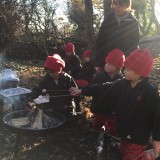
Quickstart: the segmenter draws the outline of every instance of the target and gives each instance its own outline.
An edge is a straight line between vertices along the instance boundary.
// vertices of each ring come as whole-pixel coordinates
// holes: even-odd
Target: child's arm
[[[121,81],[122,80],[118,80],[114,82],[99,83],[93,84],[86,87],[81,88],[83,89],[73,88],[75,87],[70,88],[70,90],[69,90],[73,96],[78,96],[82,94],[82,95],[91,96],[97,96],[101,95],[107,91],[110,87],[114,86],[117,82]]]
[[[71,93],[71,95],[76,96],[78,96],[82,94],[82,95],[91,96],[99,95],[101,93],[102,95],[102,89],[104,93],[104,87],[101,86],[104,84],[95,84],[90,86],[84,87],[81,89],[73,87],[72,86],[69,90]]]
[[[152,135],[153,139],[153,148],[155,151],[155,158],[159,158],[158,157],[160,158],[160,98],[157,90],[156,92],[152,93],[153,98],[152,107],[153,109],[154,107],[153,114],[153,131]]]

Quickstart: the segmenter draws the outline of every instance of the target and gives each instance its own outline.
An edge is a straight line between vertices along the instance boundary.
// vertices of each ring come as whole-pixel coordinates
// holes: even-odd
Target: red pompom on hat
[[[121,69],[124,65],[125,57],[124,53],[120,50],[119,49],[115,49],[111,51],[110,51],[105,60],[106,63],[109,63],[114,65],[119,69]]]
[[[92,52],[91,50],[87,50],[83,52],[83,58],[91,56]]]
[[[48,56],[44,65],[44,67],[56,72],[61,73],[63,67],[64,68],[65,67],[65,63],[58,54],[53,54],[52,56]]]
[[[65,51],[68,52],[74,53],[75,51],[75,46],[70,42],[68,42],[64,47]]]
[[[151,55],[149,50],[147,49],[137,49],[135,50],[126,58],[125,63],[125,67],[130,69],[142,76],[145,77],[147,77],[151,71],[153,64],[153,59]]]

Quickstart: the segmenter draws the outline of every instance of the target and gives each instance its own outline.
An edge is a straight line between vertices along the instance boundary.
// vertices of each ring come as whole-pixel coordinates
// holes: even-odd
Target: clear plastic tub
[[[6,89],[13,88],[17,88],[19,80],[19,79],[16,74],[16,71],[12,71],[11,69],[4,69],[2,72],[2,74],[0,78],[0,89]]]

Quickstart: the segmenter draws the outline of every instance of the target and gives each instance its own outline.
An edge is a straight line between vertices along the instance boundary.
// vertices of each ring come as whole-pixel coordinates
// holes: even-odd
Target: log
[[[42,124],[42,117],[43,111],[42,110],[38,108],[38,111],[35,118],[33,123],[31,127],[33,129],[42,129],[43,125]]]

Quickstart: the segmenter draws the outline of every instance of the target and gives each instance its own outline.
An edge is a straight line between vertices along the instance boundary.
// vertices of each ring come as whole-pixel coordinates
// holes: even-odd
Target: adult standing
[[[112,10],[113,10],[102,23],[97,37],[95,43],[93,47],[93,52],[92,59],[93,63],[96,68],[96,70],[98,70],[103,67],[104,67],[105,62],[105,58],[111,50],[115,49],[119,49],[123,51],[126,57],[135,49],[137,48],[139,41],[139,28],[138,23],[136,19],[132,14],[131,9],[131,0],[112,0]]]

